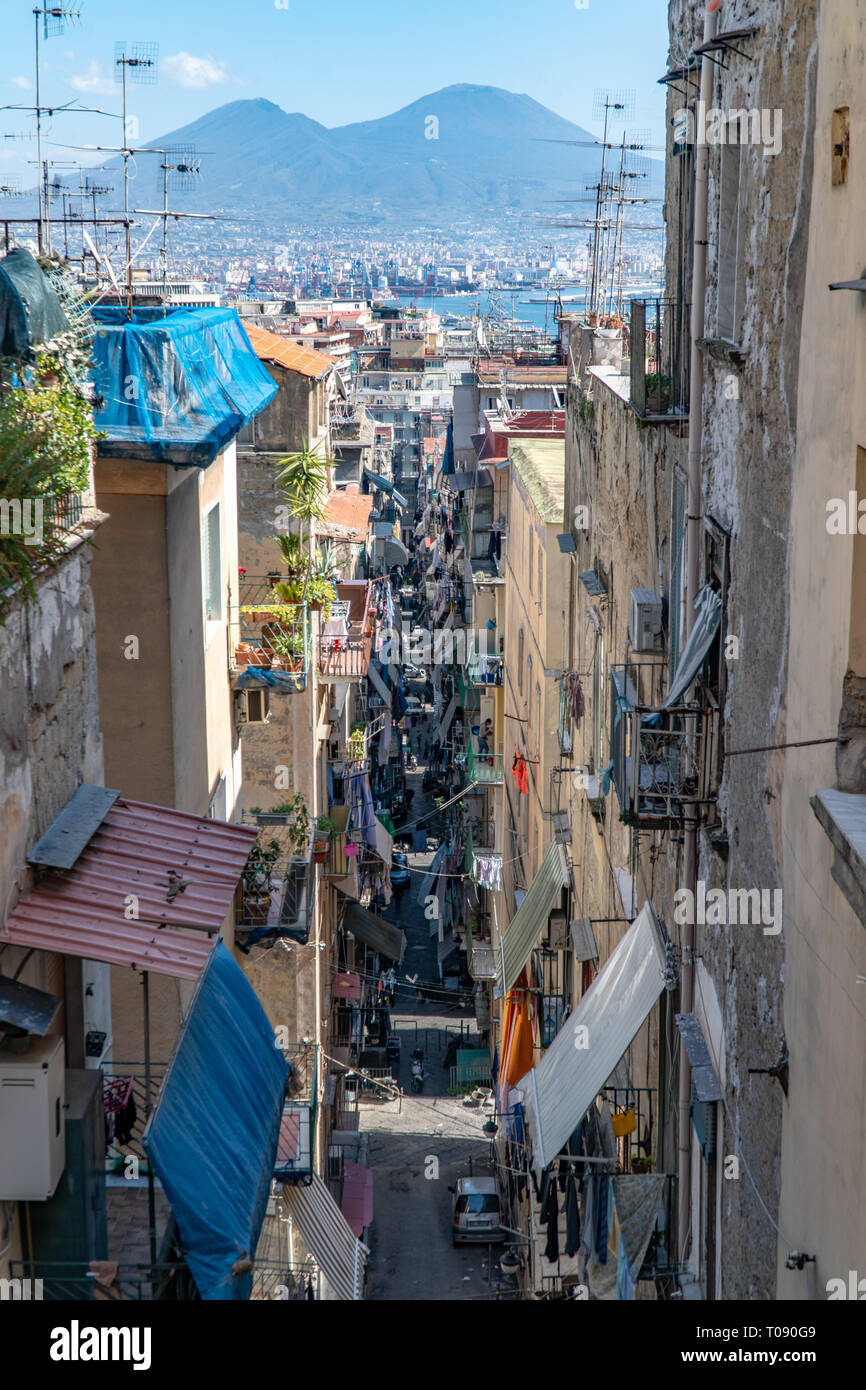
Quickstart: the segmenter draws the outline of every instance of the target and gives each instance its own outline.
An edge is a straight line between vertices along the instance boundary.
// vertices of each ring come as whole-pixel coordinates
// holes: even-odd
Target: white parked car
[[[454,1245],[475,1242],[487,1243],[506,1239],[507,1233],[502,1224],[501,1205],[496,1178],[491,1177],[459,1178],[456,1187],[448,1189],[452,1194],[452,1240]]]

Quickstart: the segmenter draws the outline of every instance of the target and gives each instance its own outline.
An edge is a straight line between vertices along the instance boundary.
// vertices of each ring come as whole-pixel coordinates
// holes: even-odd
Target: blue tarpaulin
[[[150,311],[135,311],[131,323],[122,309],[101,307],[92,311],[98,325],[93,344],[93,380],[97,399],[95,426],[105,434],[97,446],[101,457],[153,458],[183,466],[207,466],[240,429],[272,400],[278,388],[253,350],[236,310],[227,308],[179,309],[159,316]]]
[[[273,1029],[250,983],[221,940],[217,944],[203,972],[143,1138],[144,1147],[167,1194],[179,1231],[186,1258],[202,1300],[249,1299],[252,1289],[252,1270],[231,1272],[236,1261],[253,1260],[268,1201],[289,1067],[275,1044]]]
[[[14,248],[0,262],[0,352],[4,355],[24,356],[30,351],[69,330],[70,326],[57,296],[34,257],[23,248]]]

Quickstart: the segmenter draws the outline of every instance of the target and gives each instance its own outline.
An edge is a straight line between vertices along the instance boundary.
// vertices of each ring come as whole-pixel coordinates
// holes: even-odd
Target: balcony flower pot
[[[359,851],[358,843],[350,842],[344,845],[344,852],[347,858],[353,858],[357,856]]]
[[[670,406],[671,400],[671,382],[669,377],[655,372],[646,376],[646,398],[648,411],[653,414],[666,414]]]
[[[313,858],[315,863],[324,863],[327,858],[329,846],[329,841],[325,840],[315,840],[313,844]]]

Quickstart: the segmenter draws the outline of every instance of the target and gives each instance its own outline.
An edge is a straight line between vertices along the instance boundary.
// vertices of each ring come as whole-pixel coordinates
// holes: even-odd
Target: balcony
[[[329,682],[345,681],[358,682],[366,678],[368,672],[375,626],[374,585],[361,581],[337,581],[338,601],[332,605],[330,620],[324,626],[318,639],[317,668],[322,679]]]
[[[688,365],[688,330],[687,309],[680,301],[659,299],[633,299],[631,303],[630,332],[631,353],[629,402],[638,417],[649,423],[672,423],[687,418],[689,410]]]
[[[503,682],[504,657],[500,656],[492,656],[476,655],[470,658],[467,668],[468,681],[473,686],[487,687],[494,686],[501,686]]]
[[[611,666],[611,773],[620,806],[620,820],[640,828],[663,829],[682,825],[686,805],[710,803],[715,800],[714,769],[716,765],[719,733],[719,712],[709,701],[663,709],[639,699],[640,679],[652,679],[652,672],[664,673],[665,668],[652,663]]]
[[[237,609],[239,628],[239,640],[233,655],[232,668],[235,673],[247,672],[251,668],[269,673],[261,677],[262,683],[270,689],[300,692],[306,689],[309,674],[311,647],[311,629],[307,603],[286,604],[278,601],[273,587],[276,580],[263,577],[243,580],[239,587],[239,602]]]
[[[485,785],[501,785],[503,781],[503,755],[501,749],[495,753],[479,751],[478,747],[479,739],[475,736],[470,736],[467,748],[467,770],[470,781]]]
[[[310,933],[315,886],[315,869],[312,855],[313,835],[312,831],[304,854],[285,854],[280,862],[248,866],[242,877],[242,906],[236,930],[241,950],[245,950],[264,937],[288,937],[305,945]],[[280,834],[278,827],[269,824],[276,819],[263,816],[258,821],[275,834]]]

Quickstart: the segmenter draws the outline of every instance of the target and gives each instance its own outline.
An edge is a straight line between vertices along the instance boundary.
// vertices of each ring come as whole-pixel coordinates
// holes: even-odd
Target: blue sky
[[[597,86],[636,91],[634,128],[649,129],[656,144],[663,138],[663,90],[656,85],[666,66],[666,0],[589,0],[585,9],[573,0],[298,0],[93,0],[67,0],[82,16],[63,33],[44,42],[42,101],[119,109],[119,91],[112,79],[115,40],[152,40],[160,45],[159,85],[132,88],[128,108],[138,116],[141,142],[155,139],[227,101],[262,96],[331,127],[385,115],[430,92],[455,82],[489,84],[528,94],[565,117],[595,131],[600,128],[591,111]],[[33,0],[3,0],[3,70],[0,79],[0,105],[34,102]],[[52,142],[116,144],[120,128],[96,116],[57,116],[47,137]],[[18,139],[0,141],[0,172],[26,180],[33,144]],[[0,112],[0,131],[15,134],[30,131],[33,117],[23,112]],[[45,151],[53,159],[94,159],[52,144]]]

